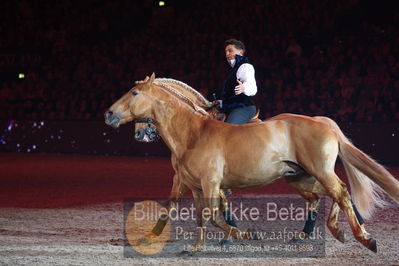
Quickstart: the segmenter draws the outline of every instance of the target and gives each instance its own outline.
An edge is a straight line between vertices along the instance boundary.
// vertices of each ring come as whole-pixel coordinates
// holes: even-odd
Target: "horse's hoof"
[[[345,232],[341,229],[340,228],[337,232],[336,237],[336,239],[340,241],[341,243],[345,243],[346,239]]]
[[[157,236],[157,235],[152,232],[150,232],[146,234],[145,237],[149,239],[154,238]]]
[[[257,230],[252,228],[251,228],[247,230],[247,233],[246,231],[249,240],[261,240],[261,238],[260,238]]]
[[[184,250],[179,253],[179,257],[191,257],[193,256],[193,252],[186,250]]]
[[[298,236],[294,236],[289,242],[289,243],[294,244],[302,244],[305,240],[309,238],[309,235],[307,233],[303,232],[301,232]]]
[[[376,253],[377,253],[377,244],[375,239],[371,239],[368,245],[368,248],[372,251]]]
[[[222,246],[229,246],[233,244],[233,241],[225,239],[222,240],[218,243]]]
[[[291,239],[289,243],[292,244],[302,244],[304,241],[304,239],[299,237],[295,237]]]
[[[137,245],[140,246],[147,246],[151,244],[152,243],[151,239],[150,239],[146,237],[143,237],[137,240]]]

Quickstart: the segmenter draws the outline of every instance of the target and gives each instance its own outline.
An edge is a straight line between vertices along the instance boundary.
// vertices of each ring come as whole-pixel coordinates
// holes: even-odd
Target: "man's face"
[[[230,44],[225,47],[225,53],[227,61],[230,62],[232,60],[234,60],[236,55],[238,55],[243,56],[244,52],[243,50],[237,49],[234,45]]]

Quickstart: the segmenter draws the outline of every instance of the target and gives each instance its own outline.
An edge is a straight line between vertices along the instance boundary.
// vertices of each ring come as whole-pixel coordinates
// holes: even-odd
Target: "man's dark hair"
[[[243,50],[244,52],[246,51],[244,43],[236,39],[229,39],[224,42],[224,48],[229,45],[233,45],[236,49]]]

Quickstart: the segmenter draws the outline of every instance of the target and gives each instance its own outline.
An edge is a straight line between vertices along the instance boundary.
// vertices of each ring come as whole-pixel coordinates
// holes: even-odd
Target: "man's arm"
[[[236,74],[239,85],[236,86],[236,95],[243,93],[248,96],[252,96],[256,94],[257,92],[257,87],[255,77],[255,72],[254,67],[250,64],[246,63],[241,65],[237,71],[237,74]]]

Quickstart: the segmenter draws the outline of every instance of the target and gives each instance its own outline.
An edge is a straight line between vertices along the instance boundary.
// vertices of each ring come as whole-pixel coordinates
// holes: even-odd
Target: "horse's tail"
[[[326,123],[336,132],[339,142],[339,156],[343,163],[346,173],[348,177],[354,202],[356,205],[361,215],[366,219],[370,217],[377,206],[383,207],[387,204],[381,196],[382,189],[397,202],[399,203],[399,181],[388,172],[383,166],[379,164],[362,151],[355,147],[347,137],[343,133],[336,123],[330,119],[322,119]]]

